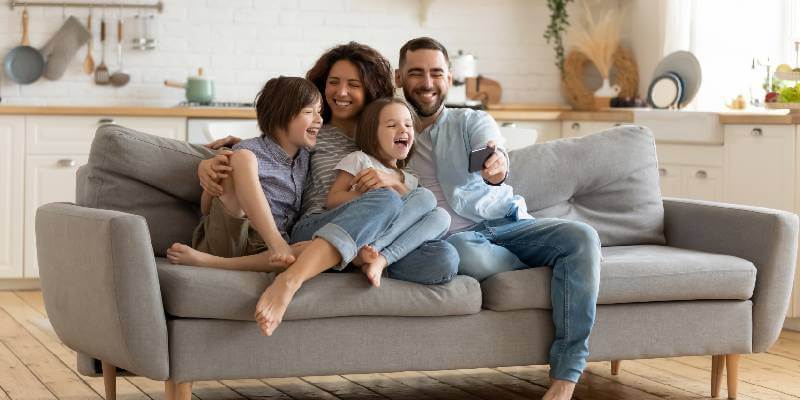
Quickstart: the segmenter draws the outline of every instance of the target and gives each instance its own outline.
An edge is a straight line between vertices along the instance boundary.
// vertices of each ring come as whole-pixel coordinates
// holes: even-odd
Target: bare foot
[[[294,262],[311,241],[303,241],[290,245],[292,254],[277,254],[270,250],[266,250],[267,262],[269,267],[281,267],[286,268]]]
[[[285,312],[294,295],[301,285],[293,282],[283,274],[279,274],[261,296],[256,306],[255,318],[263,335],[271,336],[282,321]]]
[[[570,381],[555,379],[551,379],[551,385],[550,387],[541,400],[571,400],[576,384]]]
[[[213,255],[196,250],[191,247],[181,243],[175,243],[167,249],[167,259],[173,264],[177,264],[198,266],[209,267],[213,262]]]
[[[364,262],[364,263],[361,267],[362,271],[367,277],[371,284],[375,287],[380,287],[381,276],[384,269],[388,263],[385,257],[372,247],[368,245],[363,247],[359,251],[359,255]]]

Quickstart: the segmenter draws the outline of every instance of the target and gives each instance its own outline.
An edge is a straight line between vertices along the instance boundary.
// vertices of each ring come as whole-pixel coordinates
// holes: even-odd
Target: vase
[[[609,108],[611,98],[618,96],[621,89],[619,85],[610,85],[610,82],[608,78],[603,79],[603,84],[594,94],[595,102],[595,109],[599,110],[602,109]]]

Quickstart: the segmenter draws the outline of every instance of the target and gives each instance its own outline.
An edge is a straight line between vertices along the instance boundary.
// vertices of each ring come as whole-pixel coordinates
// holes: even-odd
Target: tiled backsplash
[[[416,36],[429,35],[442,41],[453,54],[462,49],[477,56],[479,72],[500,82],[504,89],[503,102],[563,103],[559,90],[559,74],[553,63],[553,51],[541,37],[550,15],[544,0],[186,0],[164,0],[164,12],[156,15],[159,34],[159,49],[152,51],[131,50],[127,45],[124,57],[125,68],[131,75],[131,82],[123,88],[97,86],[82,70],[86,47],[81,48],[62,78],[56,82],[42,79],[31,85],[19,86],[4,76],[0,91],[3,104],[50,105],[117,105],[121,104],[174,105],[183,99],[183,91],[163,86],[163,79],[182,80],[196,73],[197,67],[205,67],[206,75],[215,77],[218,101],[251,101],[264,81],[276,75],[302,75],[325,49],[352,40],[369,44],[380,51],[396,66],[400,46],[407,40]],[[29,8],[32,46],[40,47],[57,31],[62,22],[62,8]],[[21,40],[21,8],[11,10],[4,5],[0,7],[0,52],[3,56]],[[117,68],[115,47],[116,29],[108,29],[113,33],[108,43],[106,62],[112,72]],[[94,55],[98,65],[100,58],[99,25],[101,10],[94,9],[95,36]],[[67,15],[74,15],[85,23],[88,13],[87,9],[67,9]],[[421,6],[431,4],[426,24],[421,24]],[[115,24],[119,10],[107,8],[105,17]],[[130,23],[138,11],[124,10],[125,23]]]

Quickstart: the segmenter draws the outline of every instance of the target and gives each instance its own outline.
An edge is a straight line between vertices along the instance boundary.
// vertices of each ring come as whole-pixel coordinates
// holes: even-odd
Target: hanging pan
[[[45,60],[41,53],[35,48],[30,46],[28,34],[28,23],[29,17],[27,9],[24,9],[22,16],[23,33],[21,45],[15,47],[7,54],[4,60],[4,69],[6,74],[14,81],[20,84],[29,84],[34,82],[42,76],[45,68]]]

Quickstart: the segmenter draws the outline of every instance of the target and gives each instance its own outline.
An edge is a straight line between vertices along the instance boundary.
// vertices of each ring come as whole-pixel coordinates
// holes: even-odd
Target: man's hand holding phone
[[[505,155],[496,149],[496,142],[492,140],[487,142],[487,148],[494,149],[493,153],[485,160],[481,174],[484,180],[492,184],[498,185],[505,180],[508,170],[508,163]]]

